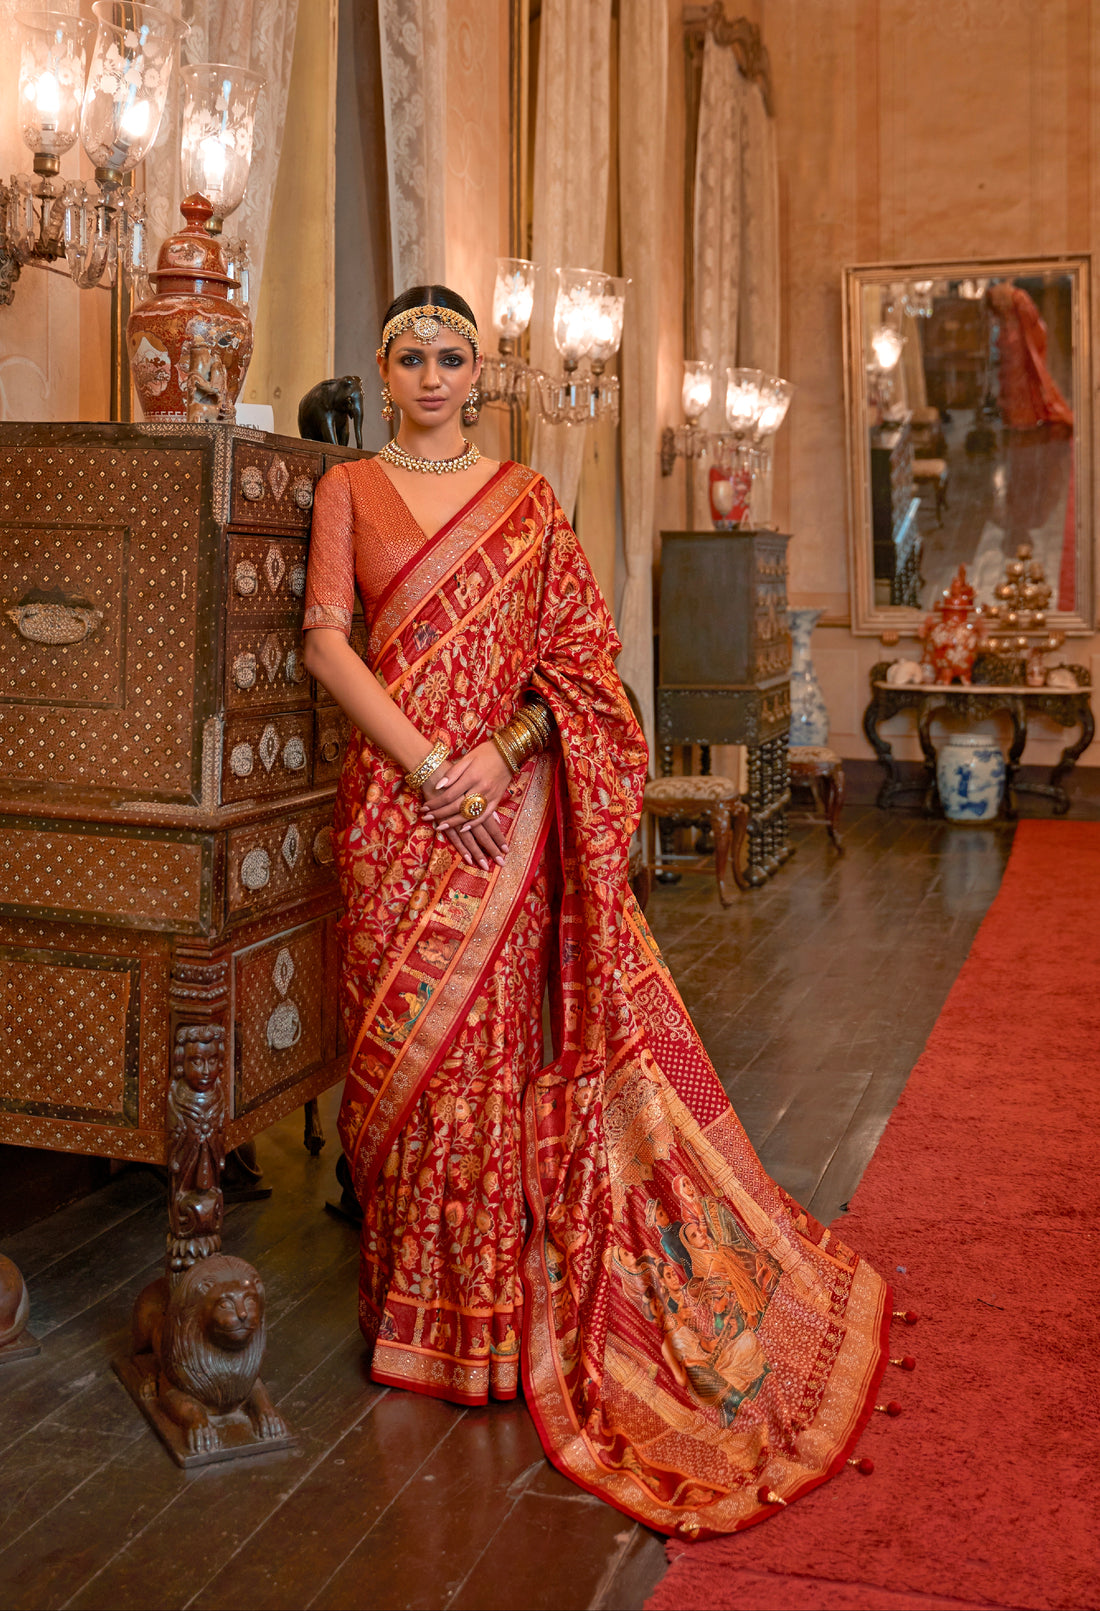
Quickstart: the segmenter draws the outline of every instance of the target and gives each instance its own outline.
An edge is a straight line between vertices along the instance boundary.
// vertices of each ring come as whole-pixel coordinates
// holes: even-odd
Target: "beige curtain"
[[[778,186],[775,123],[768,115],[758,85],[744,83],[742,98],[741,207],[742,213],[742,284],[737,326],[738,364],[779,374],[779,283]]]
[[[663,172],[667,94],[668,0],[633,0],[621,12],[619,48],[619,173],[621,270],[631,281],[622,347],[621,439],[624,576],[617,625],[624,646],[618,669],[639,700],[651,754],[654,750],[652,605],[656,472],[659,438],[657,362],[660,321],[660,260],[662,237],[662,192],[654,177]]]
[[[157,0],[192,27],[180,50],[182,63],[225,62],[252,69],[266,76],[257,106],[251,171],[244,200],[226,224],[226,235],[244,237],[249,243],[252,266],[250,302],[255,317],[286,117],[299,0]],[[173,74],[165,113],[157,140],[145,163],[152,256],[161,240],[180,226],[180,80]]]
[[[532,257],[544,267],[531,330],[531,363],[553,373],[561,368],[553,340],[553,312],[557,267],[604,268],[610,137],[610,0],[543,0],[540,25],[533,184]],[[546,425],[539,420],[533,433],[532,464],[547,476],[568,516],[573,518],[585,445],[585,428]]]
[[[391,249],[395,295],[415,284],[439,283],[445,272],[446,93],[447,7],[443,0],[379,0],[378,6],[389,188]]]
[[[731,49],[718,46],[708,32],[704,49],[696,156],[693,237],[695,357],[713,364],[712,404],[701,422],[709,431],[725,430],[726,369],[738,363],[738,325],[742,270],[742,152],[747,86]],[[709,529],[707,461],[689,461],[695,480],[695,527],[701,530]]]

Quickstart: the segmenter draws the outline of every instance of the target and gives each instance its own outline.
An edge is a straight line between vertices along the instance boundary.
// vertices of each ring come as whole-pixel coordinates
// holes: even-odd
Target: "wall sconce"
[[[90,67],[84,75],[84,56],[88,42],[87,25],[53,12],[22,13],[18,19],[23,32],[20,99],[24,140],[35,150],[34,177],[18,175],[0,189],[0,304],[10,304],[22,264],[47,267],[64,256],[70,276],[79,287],[114,286],[121,272],[142,296],[146,294],[144,197],[125,186],[128,177],[153,145],[163,114],[175,48],[190,28],[159,7],[130,0],[96,0],[92,8],[98,23]],[[61,154],[72,146],[73,107],[78,82],[81,90],[79,133],[83,148],[94,166],[98,194],[90,194],[82,181],[63,182],[58,176]]]
[[[527,329],[533,309],[537,265],[522,259],[500,258],[494,290],[492,322],[498,338],[498,354],[485,354],[480,384],[485,404],[519,405],[533,402],[548,424],[584,424],[604,418],[619,422],[619,383],[616,376],[604,376],[605,366],[621,345],[627,281],[592,270],[559,268],[553,323],[554,340],[563,362],[563,375],[554,377],[525,363],[516,353],[517,343]],[[588,369],[579,368],[587,359]]]
[[[709,361],[685,360],[681,392],[681,404],[686,423],[679,427],[666,426],[662,434],[661,449],[661,469],[664,476],[671,476],[676,456],[691,460],[706,454],[709,439],[708,433],[699,428],[698,422],[710,406],[713,387],[713,366]]]
[[[881,423],[890,417],[893,395],[892,376],[898,365],[906,340],[896,329],[888,325],[881,325],[871,332],[870,341],[872,356],[867,365],[871,383],[870,402],[876,416],[876,423]]]

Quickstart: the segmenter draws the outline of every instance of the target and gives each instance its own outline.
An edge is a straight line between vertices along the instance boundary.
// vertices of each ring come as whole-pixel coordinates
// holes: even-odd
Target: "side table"
[[[945,710],[978,720],[1005,710],[1013,723],[1012,739],[1006,758],[1005,817],[1016,817],[1018,793],[1034,793],[1052,800],[1056,816],[1068,813],[1071,799],[1061,784],[1093,739],[1095,731],[1089,671],[1078,665],[1067,666],[1080,685],[1074,690],[1008,684],[936,685],[893,685],[885,679],[890,662],[876,663],[870,674],[871,698],[863,717],[863,730],[886,774],[877,797],[877,805],[888,808],[901,793],[922,792],[925,813],[938,815],[940,808],[936,778],[936,752],[931,739],[931,722],[937,711]],[[1078,738],[1064,748],[1046,782],[1018,782],[1017,777],[1027,737],[1028,722],[1031,715],[1042,715],[1066,729],[1080,727]],[[925,777],[915,783],[902,779],[890,742],[879,734],[880,725],[905,709],[918,712],[918,734],[925,765]]]

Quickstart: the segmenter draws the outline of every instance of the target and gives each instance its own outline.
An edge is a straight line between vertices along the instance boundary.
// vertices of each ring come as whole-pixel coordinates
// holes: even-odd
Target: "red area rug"
[[[674,1563],[647,1604],[647,1611],[683,1611],[696,1607],[844,1611],[848,1608],[1094,1608],[1100,1605],[1100,1166],[1100,823],[1021,822],[1004,880],[839,1231],[895,1283],[898,1307],[919,1311],[917,1326],[893,1325],[893,1353],[917,1356],[915,1374],[889,1368],[880,1398],[904,1403],[900,1419],[875,1414],[856,1452],[875,1458],[873,1476],[846,1470],[786,1511],[741,1535],[693,1546],[670,1544]]]

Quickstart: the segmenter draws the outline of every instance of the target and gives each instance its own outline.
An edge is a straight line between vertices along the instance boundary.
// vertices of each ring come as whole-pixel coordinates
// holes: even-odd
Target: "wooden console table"
[[[926,814],[937,814],[940,808],[936,778],[936,752],[931,739],[931,719],[941,710],[980,720],[1004,710],[1012,720],[1012,739],[1006,758],[1005,816],[1013,819],[1017,814],[1016,794],[1028,792],[1052,799],[1056,815],[1067,814],[1071,801],[1062,784],[1095,735],[1089,671],[1077,665],[1068,666],[1080,685],[1074,690],[1008,684],[936,685],[894,685],[885,680],[889,662],[880,662],[870,671],[871,698],[863,717],[863,730],[886,774],[876,799],[879,807],[889,807],[901,793],[922,792]],[[1046,782],[1018,782],[1017,778],[1031,715],[1042,715],[1066,729],[1080,727],[1079,737],[1062,751]],[[880,735],[880,725],[905,709],[918,712],[918,734],[925,765],[925,777],[913,783],[902,779],[890,742]]]

